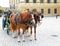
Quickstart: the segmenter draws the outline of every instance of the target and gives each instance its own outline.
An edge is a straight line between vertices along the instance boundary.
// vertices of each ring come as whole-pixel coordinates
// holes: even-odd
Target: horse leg
[[[12,29],[12,36],[14,39],[14,31]]]
[[[12,30],[12,37],[15,38],[16,38],[16,31]]]
[[[40,15],[40,21],[42,21],[42,17]]]
[[[23,40],[21,41],[25,42],[24,33],[24,28],[22,34]]]
[[[29,30],[27,30],[27,37],[30,37]]]
[[[30,41],[32,41],[32,25],[30,28]]]
[[[9,29],[7,29],[7,33],[9,36]]]
[[[34,27],[34,38],[36,41],[36,24]]]
[[[18,42],[20,42],[20,30],[18,30]]]
[[[30,28],[28,28],[27,31],[27,37],[30,37]]]

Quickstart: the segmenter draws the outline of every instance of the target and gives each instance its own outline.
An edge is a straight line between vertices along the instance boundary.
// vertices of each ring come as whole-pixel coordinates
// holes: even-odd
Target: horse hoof
[[[25,40],[22,41],[25,42]]]
[[[17,36],[14,36],[14,38],[17,38]]]
[[[25,37],[30,37],[30,35],[29,35]]]
[[[20,43],[20,41],[17,42]]]
[[[30,35],[26,36],[29,37],[30,37]]]
[[[18,38],[15,36],[13,36],[13,38]]]
[[[6,34],[9,35],[9,33]]]
[[[32,41],[31,38],[30,41]]]
[[[37,40],[36,38],[35,40]]]

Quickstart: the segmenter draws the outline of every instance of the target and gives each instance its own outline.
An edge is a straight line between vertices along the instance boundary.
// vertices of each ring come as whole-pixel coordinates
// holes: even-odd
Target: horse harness
[[[24,22],[25,21],[19,20],[18,20],[15,18],[19,15],[17,14],[15,15],[14,20],[17,26],[17,23],[24,24],[27,26],[32,24],[28,23],[32,20],[29,21],[30,13],[28,15],[28,20]],[[21,15],[20,16],[21,18]]]

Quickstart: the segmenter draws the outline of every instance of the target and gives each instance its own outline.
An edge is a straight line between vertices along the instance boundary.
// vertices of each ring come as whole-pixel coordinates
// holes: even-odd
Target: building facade
[[[28,8],[31,10],[34,9],[36,12],[36,10],[40,12],[46,16],[50,16],[58,14],[60,15],[60,0],[10,0],[9,4],[10,2],[10,8],[19,9],[17,10],[22,10],[22,11]]]

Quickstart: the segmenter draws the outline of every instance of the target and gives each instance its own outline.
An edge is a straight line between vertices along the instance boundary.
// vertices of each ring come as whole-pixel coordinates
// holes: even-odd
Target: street
[[[25,42],[22,42],[22,40],[21,41],[20,43],[17,42],[17,38],[13,39],[15,38],[12,38],[11,34],[9,35],[8,36],[6,30],[2,30],[2,17],[0,17],[0,46],[60,46],[60,18],[59,16],[56,20],[56,17],[47,17],[43,18],[41,22],[43,24],[37,25],[37,32],[36,30],[37,34],[36,33],[37,37],[37,40],[35,42],[33,35],[31,36],[33,37],[31,42],[30,40],[29,42],[29,37],[26,37],[25,35]],[[22,39],[22,36],[20,38]]]

